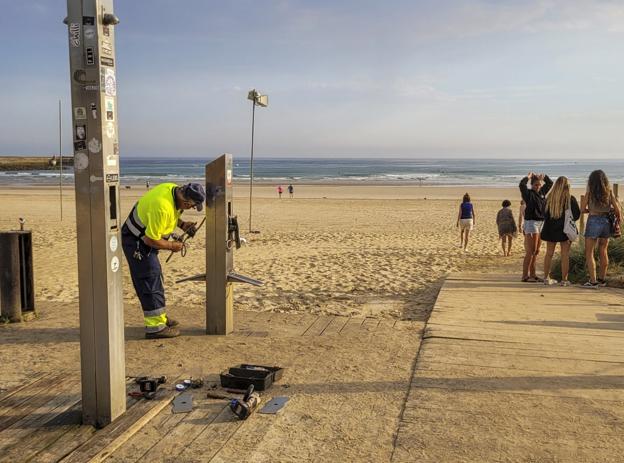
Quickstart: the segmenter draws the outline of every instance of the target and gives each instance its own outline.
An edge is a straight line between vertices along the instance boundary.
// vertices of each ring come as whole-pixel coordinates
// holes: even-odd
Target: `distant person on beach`
[[[475,213],[474,208],[468,193],[466,193],[463,197],[462,203],[460,204],[456,227],[460,227],[460,246],[463,250],[467,250],[470,232],[473,228],[475,223]]]
[[[621,222],[621,210],[619,204],[612,191],[608,178],[602,170],[595,170],[589,176],[586,193],[581,205],[581,211],[589,213],[585,229],[585,257],[590,280],[583,285],[589,287],[606,286],[606,275],[608,264],[608,247],[609,239],[615,232],[614,219]],[[596,264],[593,251],[598,244],[600,263],[599,267],[598,278],[596,278]]]
[[[294,194],[294,188],[292,184],[288,184],[290,185],[286,188],[288,188],[289,196],[291,198],[293,198]]]
[[[544,284],[549,285],[553,285],[558,282],[550,277],[550,273],[552,260],[557,243],[559,243],[561,252],[561,269],[562,277],[561,286],[569,286],[568,276],[569,270],[569,253],[572,242],[578,234],[576,230],[575,222],[580,218],[580,209],[576,198],[570,194],[570,185],[569,181],[566,177],[562,176],[556,180],[552,189],[546,200],[545,215],[544,224],[541,231],[541,239],[546,242],[547,246],[544,262]],[[570,218],[567,214],[571,215],[571,219],[573,223],[568,225],[568,227],[573,226],[572,237],[566,233],[566,220],[570,220]]]
[[[122,228],[122,246],[128,265],[133,285],[143,310],[145,330],[145,338],[150,339],[172,338],[179,335],[178,322],[170,318],[167,313],[162,270],[158,255],[160,250],[179,252],[184,248],[183,242],[170,239],[175,229],[179,228],[192,237],[196,232],[196,222],[186,222],[181,219],[182,211],[194,208],[198,211],[202,211],[206,196],[203,184],[191,183],[181,186],[171,183],[162,183],[145,193],[132,208]]]
[[[148,189],[150,189],[150,184],[149,180],[146,180],[146,189],[150,190]]]
[[[511,208],[511,202],[507,199],[502,202],[502,209],[499,210],[497,214],[496,221],[498,229],[499,237],[501,240],[502,248],[504,256],[510,256],[513,238],[517,237],[517,228],[513,212]]]
[[[553,184],[552,180],[545,174],[536,174],[530,171],[520,182],[519,187],[522,197],[526,204],[524,215],[523,229],[525,246],[525,254],[523,265],[522,282],[531,282],[544,281],[536,275],[536,261],[541,244],[540,234],[543,225],[546,200],[546,196]],[[531,189],[527,186],[530,181]]]
[[[283,189],[281,185],[278,185],[277,190],[280,200],[281,199],[283,191]]]

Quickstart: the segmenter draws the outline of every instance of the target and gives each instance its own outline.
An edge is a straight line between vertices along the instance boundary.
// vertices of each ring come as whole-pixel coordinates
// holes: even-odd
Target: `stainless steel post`
[[[113,12],[113,0],[67,0],[68,15],[65,21],[68,26],[73,129],[79,283],[83,422],[103,427],[125,412],[126,407],[124,333],[122,294],[120,230],[121,224],[119,205],[119,156],[117,122],[116,79],[116,65],[114,49],[115,27],[118,21]]]
[[[207,200],[206,217],[206,334],[227,335],[233,330],[233,284],[228,280],[228,276],[233,270],[233,250],[237,244],[233,241],[234,232],[230,233],[233,215],[232,190],[232,154],[225,154],[205,166]]]

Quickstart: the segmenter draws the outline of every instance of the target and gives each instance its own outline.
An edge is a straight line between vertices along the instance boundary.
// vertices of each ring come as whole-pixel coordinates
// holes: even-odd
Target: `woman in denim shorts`
[[[595,170],[589,176],[586,193],[582,201],[581,210],[590,214],[585,228],[585,257],[590,280],[583,285],[589,287],[606,286],[606,273],[608,265],[608,244],[611,233],[611,225],[608,217],[612,209],[621,221],[621,213],[619,205],[613,194],[608,178],[602,170]],[[594,251],[598,244],[600,262],[599,267],[598,278],[596,278],[596,263],[594,257]]]

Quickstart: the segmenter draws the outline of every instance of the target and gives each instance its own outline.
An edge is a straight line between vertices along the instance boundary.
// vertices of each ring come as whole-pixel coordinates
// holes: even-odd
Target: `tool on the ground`
[[[193,238],[202,226],[204,225],[206,219],[205,216],[198,226],[192,226],[180,236],[175,236],[174,240],[183,243],[182,249],[180,253],[183,258],[186,254],[187,247],[186,242],[189,238]],[[166,263],[168,263],[174,254],[172,250],[170,254],[166,259]]]
[[[139,385],[140,391],[144,398],[149,399],[153,399],[160,385],[165,384],[167,380],[166,376],[163,376],[156,378],[155,378],[145,376],[141,377],[136,377],[135,382]]]
[[[274,382],[279,381],[283,374],[283,368],[276,366],[271,366],[247,364],[241,364],[229,368],[228,370],[223,371],[220,375],[221,387],[228,389],[240,389],[245,390],[252,383],[256,391],[264,391],[270,388]]]
[[[175,386],[176,390],[181,391],[191,388],[195,389],[203,387],[204,383],[204,382],[203,378],[192,378],[192,377],[188,379],[185,379],[181,382],[176,384]]]
[[[192,411],[193,407],[193,396],[191,392],[186,392],[181,394],[174,398],[172,412],[175,413],[187,413]]]
[[[275,397],[268,402],[263,408],[259,410],[259,413],[264,414],[276,414],[285,406],[289,399],[289,397],[283,396]]]
[[[215,391],[210,391],[206,393],[207,398],[216,399],[222,399],[230,401],[235,399],[239,399],[240,395],[238,396],[234,394],[227,394]]]
[[[241,420],[245,420],[256,410],[260,403],[261,399],[258,393],[254,392],[254,386],[250,385],[245,395],[242,400],[236,399],[232,399],[229,406],[232,412]]]

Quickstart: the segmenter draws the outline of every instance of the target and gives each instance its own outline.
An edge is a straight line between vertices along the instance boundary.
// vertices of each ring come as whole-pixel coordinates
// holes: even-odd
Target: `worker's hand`
[[[171,251],[174,252],[180,252],[182,249],[184,245],[182,242],[176,241],[170,241]]]
[[[183,222],[181,226],[182,230],[186,232],[190,237],[194,237],[196,233],[197,229],[196,228],[197,222]]]

